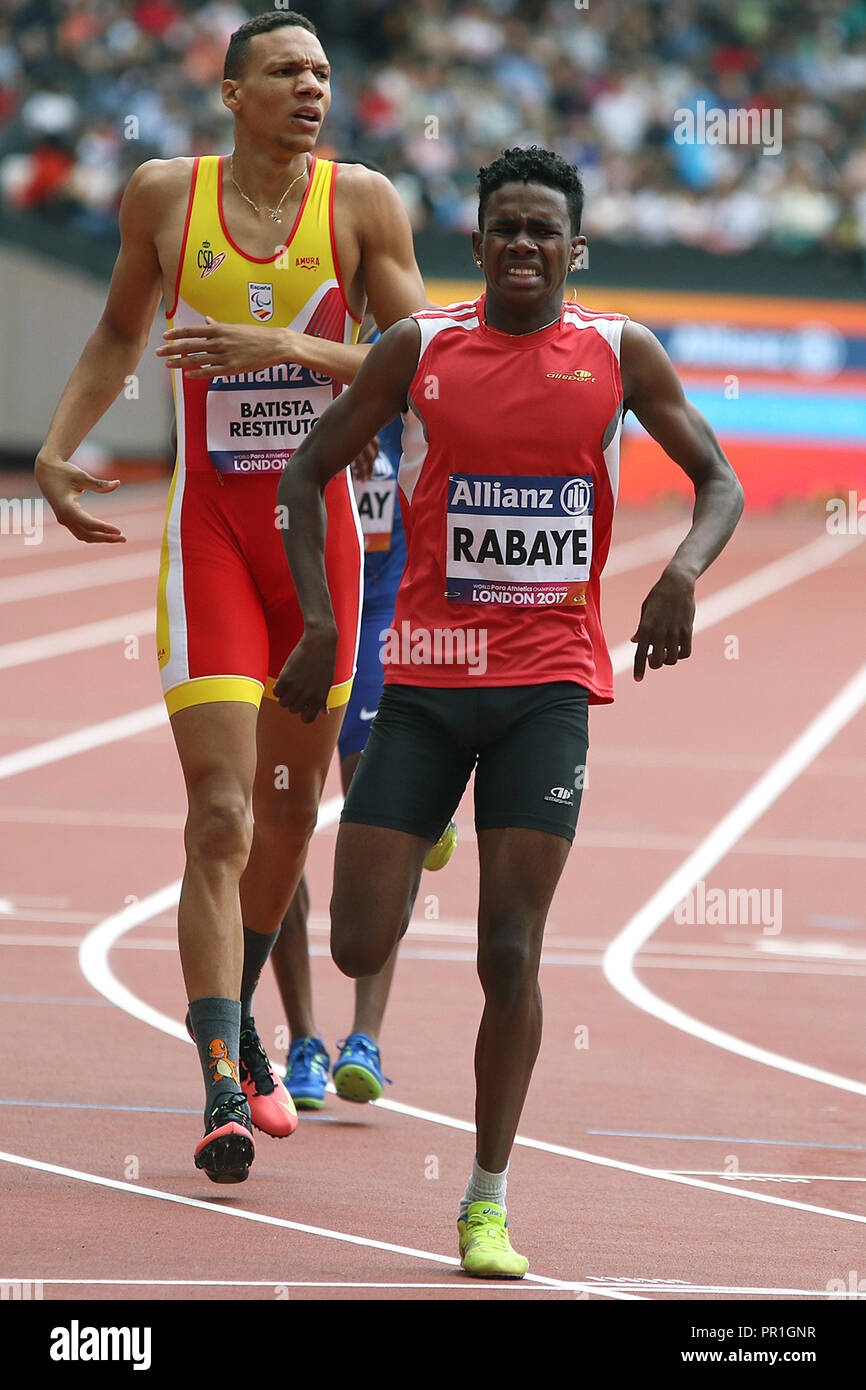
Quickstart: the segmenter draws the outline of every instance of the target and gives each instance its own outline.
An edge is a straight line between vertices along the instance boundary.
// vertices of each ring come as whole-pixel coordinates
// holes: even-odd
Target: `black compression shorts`
[[[451,819],[474,768],[475,830],[509,827],[531,828],[563,836],[573,842],[585,775],[588,744],[588,692],[573,681],[506,687],[436,688],[388,684],[384,688],[365,750],[349,788],[341,820],[402,830],[436,843]]]

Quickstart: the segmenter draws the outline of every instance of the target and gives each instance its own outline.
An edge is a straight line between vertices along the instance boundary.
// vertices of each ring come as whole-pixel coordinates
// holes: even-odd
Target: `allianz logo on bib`
[[[554,513],[575,516],[586,514],[592,506],[593,496],[592,480],[584,477],[569,477],[559,483],[554,479],[515,478],[511,486],[499,479],[481,479],[467,475],[450,475],[449,507],[455,511],[472,511],[499,512],[513,510],[520,512],[550,511]],[[554,482],[554,487],[539,486],[543,482]]]
[[[273,317],[274,307],[274,291],[272,283],[264,283],[248,282],[249,302],[250,312],[258,321],[263,322],[269,321]]]

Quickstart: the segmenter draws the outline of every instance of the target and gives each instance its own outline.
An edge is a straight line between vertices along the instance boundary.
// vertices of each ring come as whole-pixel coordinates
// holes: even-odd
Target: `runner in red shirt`
[[[611,664],[600,621],[599,578],[607,555],[618,480],[618,444],[624,410],[630,409],[695,484],[693,526],[644,602],[636,635],[635,676],[690,656],[696,581],[728,541],[742,512],[743,492],[705,419],[688,403],[664,349],[648,330],[617,314],[598,314],[562,299],[567,275],[581,251],[582,188],[578,171],[548,150],[510,150],[479,174],[479,228],[472,238],[487,287],[478,301],[415,313],[383,334],[350,388],[323,415],[282,476],[278,496],[299,522],[282,535],[306,628],[274,687],[282,704],[312,721],[322,709],[333,677],[336,640],[324,565],[323,493],[328,481],[388,418],[403,413],[403,451],[398,476],[408,552],[392,629],[383,634],[386,689],[345,805],[337,843],[332,911],[332,953],[344,973],[357,977],[375,974],[392,951],[417,889],[424,856],[459,802],[473,769],[480,876],[478,968],[486,1000],[476,1047],[476,1156],[458,1221],[461,1264],[475,1277],[522,1277],[529,1262],[511,1248],[504,1205],[508,1160],[540,1041],[541,1011],[537,975],[546,915],[574,835],[586,761],[588,705],[613,700]]]

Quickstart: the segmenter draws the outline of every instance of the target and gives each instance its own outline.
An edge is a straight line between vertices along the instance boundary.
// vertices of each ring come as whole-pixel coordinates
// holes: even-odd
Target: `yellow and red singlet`
[[[303,631],[303,620],[284,553],[276,493],[281,470],[342,386],[332,378],[289,361],[260,371],[196,381],[173,372],[178,447],[161,554],[157,622],[159,665],[169,715],[192,705],[232,699],[259,705]],[[356,343],[361,324],[348,307],[337,259],[333,220],[335,164],[314,157],[305,194],[288,239],[268,258],[249,257],[233,240],[226,225],[222,201],[222,155],[195,160],[174,303],[167,315],[169,326],[194,327],[209,317],[225,322],[273,324],[342,343]],[[363,581],[363,543],[348,469],[327,484],[326,571],[339,634],[337,664],[328,706],[338,707],[348,700],[355,668]]]

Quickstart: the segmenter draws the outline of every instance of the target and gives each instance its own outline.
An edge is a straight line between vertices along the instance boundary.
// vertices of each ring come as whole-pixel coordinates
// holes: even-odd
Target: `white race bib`
[[[393,467],[381,450],[375,462],[372,476],[366,482],[352,477],[355,497],[363,534],[366,552],[382,552],[390,550],[396,500],[397,479]]]
[[[207,451],[219,473],[246,475],[281,472],[334,398],[332,378],[294,363],[284,363],[260,371],[213,378],[209,385],[206,407]]]
[[[451,474],[448,482],[446,597],[453,602],[539,607],[584,605],[592,558],[594,487],[592,476],[505,476]]]

